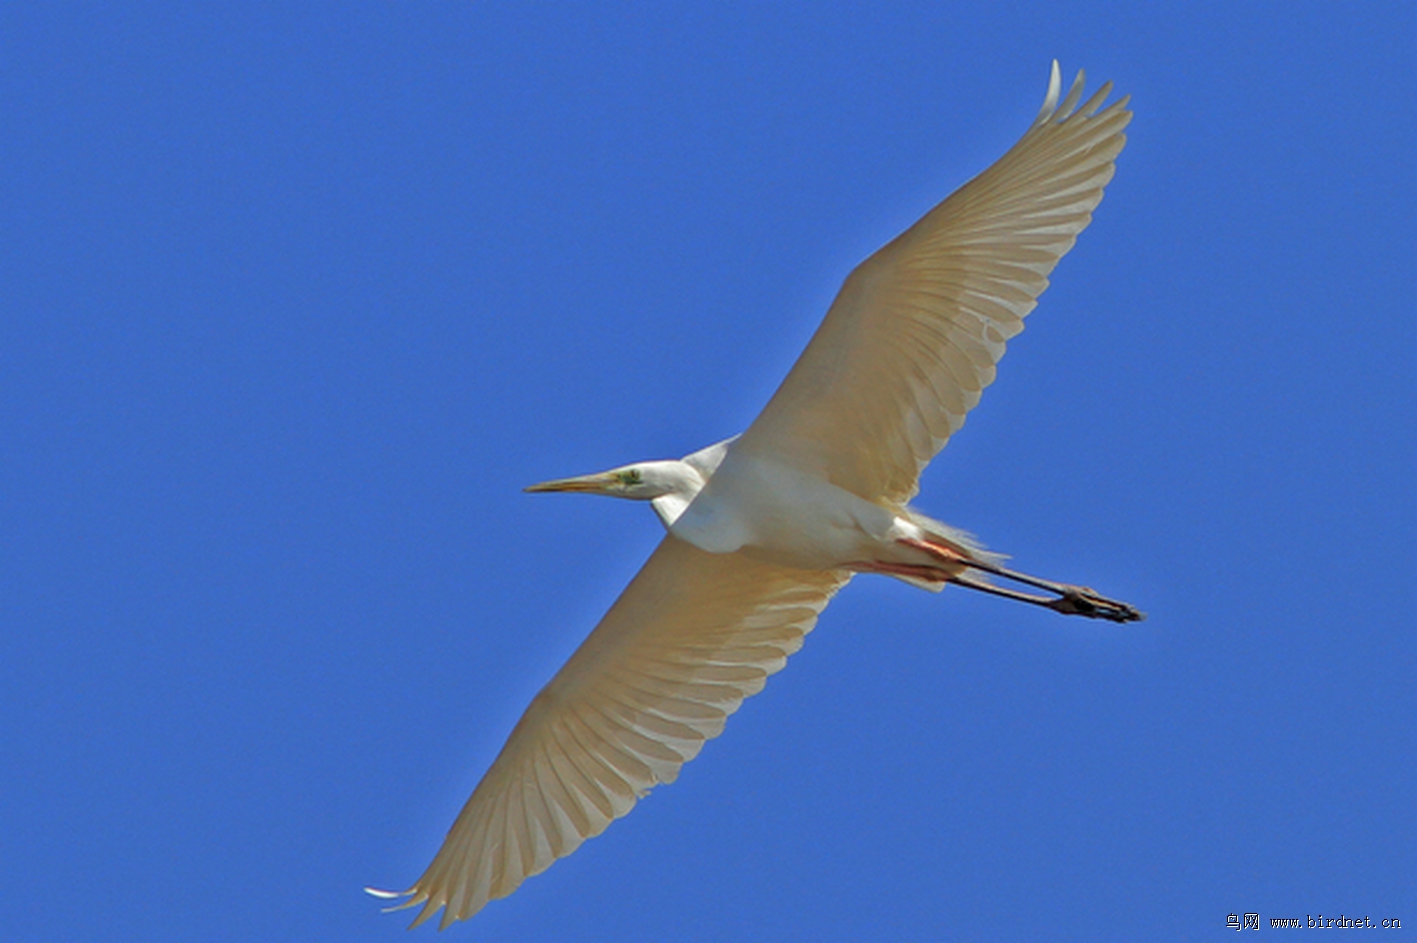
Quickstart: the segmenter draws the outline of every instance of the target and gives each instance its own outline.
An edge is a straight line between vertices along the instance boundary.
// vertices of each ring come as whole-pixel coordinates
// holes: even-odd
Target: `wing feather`
[[[664,541],[590,636],[531,704],[455,822],[441,848],[402,906],[422,906],[414,926],[443,910],[441,926],[471,916],[491,900],[504,896],[625,814],[657,784],[672,782],[708,739],[720,734],[726,718],[796,651],[831,597],[850,577],[850,573],[805,571],[770,565],[737,554],[711,555],[671,536]]]
[[[995,366],[1048,284],[1048,276],[1091,219],[1126,139],[1122,132],[1132,117],[1124,98],[1102,109],[1112,87],[1107,83],[1079,107],[1085,81],[1081,71],[1064,99],[1055,61],[1045,104],[1029,130],[1007,153],[862,264],[848,278],[818,331],[763,412],[734,447],[788,462],[865,498],[903,504],[915,495],[920,472],[958,429],[995,376]]]

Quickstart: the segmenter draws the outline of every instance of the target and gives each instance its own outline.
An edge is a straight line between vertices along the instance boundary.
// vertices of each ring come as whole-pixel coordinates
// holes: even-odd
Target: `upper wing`
[[[455,822],[431,865],[410,891],[404,906],[424,905],[414,926],[445,907],[441,927],[473,915],[492,899],[501,898],[605,828],[657,784],[671,782],[708,739],[721,733],[727,716],[786,663],[834,593],[851,578],[845,571],[803,571],[757,562],[738,554],[712,555],[668,535],[586,641],[530,705]]]
[[[1049,92],[1039,116],[1017,144],[987,170],[975,177],[852,272],[810,343],[763,412],[734,447],[759,452],[824,477],[867,499],[904,503],[916,493],[919,473],[958,428],[995,375],[995,365],[1048,284],[1048,275],[1090,221],[1125,141],[1122,131],[1132,117],[1124,98],[1098,113],[1112,86],[1108,83],[1078,109],[1084,78],[1081,71],[1061,105],[1059,69],[1053,62]]]

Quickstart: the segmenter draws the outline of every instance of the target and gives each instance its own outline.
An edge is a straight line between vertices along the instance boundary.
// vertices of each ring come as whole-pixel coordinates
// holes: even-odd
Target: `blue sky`
[[[1107,197],[963,430],[926,475],[920,506],[1013,555],[1020,569],[1097,586],[1151,612],[1140,627],[1103,626],[953,590],[936,597],[887,579],[859,578],[829,609],[804,649],[669,788],[448,938],[536,940],[1213,939],[1231,912],[1395,918],[1417,928],[1413,543],[1417,356],[1412,309],[1417,15],[1410,4],[562,4],[9,4],[0,14],[0,689],[0,900],[8,940],[406,940],[403,917],[382,916],[361,885],[404,886],[417,876],[522,709],[604,611],[661,536],[647,507],[587,498],[522,495],[528,482],[689,451],[744,428],[786,371],[853,265],[1002,153],[1035,115],[1052,57],[1132,94],[1136,116]]]

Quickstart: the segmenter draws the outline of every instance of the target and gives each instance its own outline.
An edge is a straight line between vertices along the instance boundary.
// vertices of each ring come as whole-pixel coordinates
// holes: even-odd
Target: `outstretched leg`
[[[950,582],[972,589],[1042,606],[1066,615],[1079,615],[1122,623],[1144,620],[1145,614],[1129,604],[1102,596],[1090,588],[1046,580],[1010,570],[1001,566],[972,558],[953,548],[927,541],[901,540],[906,544],[926,551],[954,567],[963,567],[1055,593],[1056,597],[1040,596],[1001,586],[966,572],[956,572],[945,578]]]

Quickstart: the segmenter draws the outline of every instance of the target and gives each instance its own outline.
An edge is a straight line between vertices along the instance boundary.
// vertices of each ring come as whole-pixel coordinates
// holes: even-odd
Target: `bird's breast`
[[[670,529],[673,534],[710,553],[748,552],[757,557],[783,565],[809,569],[833,569],[873,557],[873,551],[888,534],[897,516],[890,511],[848,492],[820,478],[780,463],[730,452],[708,483]]]

